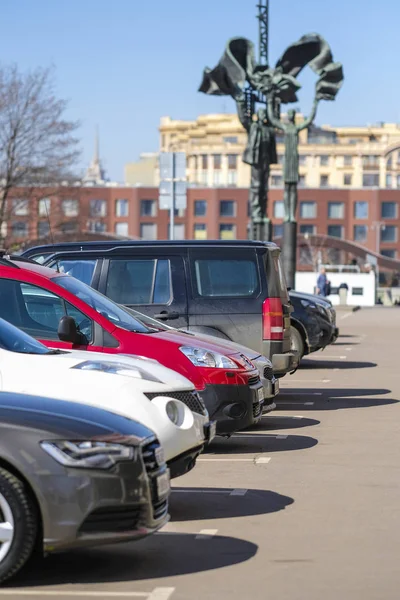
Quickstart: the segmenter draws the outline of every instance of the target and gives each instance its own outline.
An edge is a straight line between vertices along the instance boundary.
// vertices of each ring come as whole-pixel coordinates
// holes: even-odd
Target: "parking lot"
[[[398,403],[400,388],[396,327],[399,317],[398,308],[374,308],[354,312],[338,312],[338,324],[341,335],[336,344],[306,360],[298,372],[281,380],[281,393],[277,400],[278,408],[255,428],[214,442],[191,473],[174,481],[171,502],[171,522],[158,534],[142,542],[78,551],[51,557],[39,565],[33,564],[0,590],[0,598],[30,597],[57,598],[142,598],[146,600],[181,600],[203,598],[250,598],[256,600],[274,596],[283,599],[397,599],[400,579],[398,566],[400,506],[399,497]]]

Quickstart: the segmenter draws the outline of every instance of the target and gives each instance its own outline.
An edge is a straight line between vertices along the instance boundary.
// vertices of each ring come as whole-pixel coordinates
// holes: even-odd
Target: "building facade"
[[[114,235],[126,238],[155,240],[169,238],[169,211],[159,209],[158,187],[87,187],[77,188],[61,188],[46,195],[43,189],[40,197],[25,198],[23,190],[14,191],[6,231],[6,246],[50,239],[50,228],[53,236],[85,233]],[[354,189],[332,188],[327,189],[305,188],[300,190],[297,216],[300,234],[320,234],[352,241],[391,258],[400,258],[400,191],[392,189]],[[187,210],[175,212],[175,239],[246,239],[248,234],[248,190],[243,188],[227,188],[196,187],[188,189]],[[282,235],[283,213],[282,189],[273,189],[269,196],[269,209],[272,219],[275,239]]]
[[[313,126],[307,131],[300,132],[299,141],[300,187],[330,189],[369,189],[373,188],[400,189],[400,125],[387,123],[362,127],[334,127],[327,125],[319,127]],[[250,183],[250,167],[242,163],[241,157],[246,144],[247,136],[236,114],[210,114],[200,116],[194,121],[173,120],[169,117],[160,118],[160,151],[185,151],[187,155],[188,179],[191,185],[214,187],[248,187]],[[282,136],[277,134],[278,165],[271,165],[270,188],[278,188],[282,186],[282,163],[284,148]],[[299,122],[303,120],[302,116],[298,115]]]

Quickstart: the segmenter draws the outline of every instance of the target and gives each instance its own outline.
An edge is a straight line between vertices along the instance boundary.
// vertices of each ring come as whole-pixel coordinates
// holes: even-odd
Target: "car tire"
[[[300,332],[295,327],[291,326],[290,328],[291,340],[291,349],[297,351],[301,359],[304,355],[305,347],[303,338]]]
[[[0,468],[0,582],[7,580],[18,572],[29,559],[34,549],[38,532],[38,517],[35,505],[27,492],[24,483],[4,468]]]

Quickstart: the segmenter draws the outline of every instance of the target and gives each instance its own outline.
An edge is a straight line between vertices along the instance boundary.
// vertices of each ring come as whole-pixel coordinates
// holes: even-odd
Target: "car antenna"
[[[53,234],[49,215],[48,208],[47,197],[45,200],[45,205],[46,217],[48,222],[49,228],[49,232],[51,244],[53,247],[53,251],[55,251],[55,246]],[[56,270],[59,274],[60,273],[59,264],[58,265],[58,260],[56,260]]]

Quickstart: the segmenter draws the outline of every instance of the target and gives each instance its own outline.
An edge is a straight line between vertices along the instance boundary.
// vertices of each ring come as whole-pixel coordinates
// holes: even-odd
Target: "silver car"
[[[41,547],[45,554],[80,546],[117,542],[142,538],[160,529],[168,520],[169,474],[164,460],[162,448],[151,431],[137,422],[101,409],[76,403],[11,393],[0,393],[0,582],[11,577],[24,565],[36,548]]]

